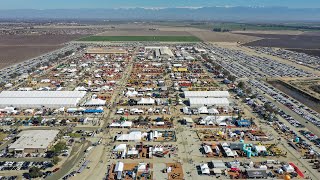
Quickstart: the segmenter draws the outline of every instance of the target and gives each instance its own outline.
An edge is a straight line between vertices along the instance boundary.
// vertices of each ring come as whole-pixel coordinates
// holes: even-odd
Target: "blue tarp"
[[[83,112],[86,113],[103,113],[103,110],[89,109],[87,109]]]
[[[236,123],[237,126],[246,127],[251,125],[251,122],[245,119],[241,120],[237,120]]]

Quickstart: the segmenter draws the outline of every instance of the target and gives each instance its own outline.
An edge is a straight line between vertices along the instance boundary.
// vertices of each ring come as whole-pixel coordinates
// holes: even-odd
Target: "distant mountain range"
[[[34,19],[38,18],[47,19],[95,19],[118,20],[202,20],[207,21],[212,20],[235,21],[320,21],[320,9],[302,8],[298,9],[294,9],[283,7],[203,7],[199,8],[130,8],[108,9],[55,9],[39,10],[31,9],[9,10],[0,10],[0,19]]]

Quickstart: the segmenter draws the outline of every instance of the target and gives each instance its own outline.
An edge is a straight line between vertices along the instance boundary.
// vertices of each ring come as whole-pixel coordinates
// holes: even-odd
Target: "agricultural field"
[[[194,36],[90,36],[77,40],[80,41],[151,41],[170,42],[198,42],[202,41],[198,38]]]
[[[185,31],[175,31],[175,29],[174,29],[171,31],[164,31],[159,29],[155,30],[148,30],[144,28],[140,29],[136,29],[128,30],[125,29],[109,30],[102,33],[96,35],[99,36],[192,36],[189,32]]]
[[[208,31],[191,31],[190,33],[204,41],[209,42],[231,42],[248,43],[254,41],[260,40],[262,38],[252,36],[244,35],[234,34],[227,32],[221,33],[223,32],[215,32],[207,30]]]
[[[26,46],[22,46],[16,45],[18,46],[0,46],[0,69],[23,61],[40,55],[63,47],[62,45],[40,46],[42,45]]]
[[[299,35],[283,34],[277,34],[247,33],[240,33],[238,34],[253,36],[258,37],[263,39],[252,42],[246,44],[244,45],[252,46],[273,47],[285,48],[298,49],[315,49],[319,48],[320,38],[319,33],[314,33],[314,35],[310,35],[309,33],[303,33]]]
[[[84,35],[0,35],[0,69],[9,66],[26,60],[57,49],[63,47],[63,43],[76,39]]]

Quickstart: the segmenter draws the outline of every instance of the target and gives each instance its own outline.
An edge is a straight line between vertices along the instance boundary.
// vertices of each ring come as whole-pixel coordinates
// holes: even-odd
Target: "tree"
[[[65,142],[59,141],[61,142],[59,142],[55,145],[54,146],[52,149],[53,152],[56,153],[61,153],[61,151],[67,149],[67,146]]]
[[[244,87],[244,83],[245,82],[241,81],[238,83],[238,87],[241,89],[245,88]]]
[[[40,177],[43,175],[42,171],[39,169],[41,168],[35,167],[34,166],[29,169],[29,174],[31,178],[35,178]]]
[[[141,122],[144,120],[143,116],[140,115],[138,118],[138,121]]]
[[[233,82],[237,79],[236,78],[235,76],[230,75],[229,74],[228,79]]]
[[[52,160],[52,163],[55,165],[59,163],[61,159],[57,156],[54,156]]]
[[[60,123],[63,125],[66,125],[67,123],[66,119],[63,119],[63,121],[62,119]]]
[[[120,118],[120,122],[124,122],[125,120],[125,119],[122,115]]]

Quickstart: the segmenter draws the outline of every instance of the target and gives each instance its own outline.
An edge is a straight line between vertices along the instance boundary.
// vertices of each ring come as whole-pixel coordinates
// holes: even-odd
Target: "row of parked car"
[[[0,180],[15,180],[19,178],[16,176],[2,176],[1,175]]]
[[[72,171],[72,172],[68,174],[61,179],[66,180],[74,176],[76,176],[77,172],[78,171]]]
[[[0,164],[0,171],[6,171],[11,170],[15,171],[22,170],[27,170],[31,167],[37,167],[43,170],[54,166],[52,162],[50,161],[39,162],[21,161],[17,162],[7,161],[1,161]]]
[[[249,80],[248,82],[254,87],[261,90],[265,93],[269,95],[275,99],[275,100],[291,109],[291,110],[295,112],[309,122],[310,122],[319,127],[320,127],[320,121],[319,121],[315,118],[319,118],[319,113],[316,113],[312,110],[308,108],[308,109],[300,103],[284,94],[285,93],[280,92],[274,88],[272,87],[270,87],[263,82],[255,80]]]
[[[315,144],[316,146],[320,148],[320,138],[316,135],[309,131],[302,130],[298,131],[305,137]]]
[[[295,62],[295,63],[300,64],[311,67],[316,69],[320,69],[320,57],[314,56],[309,55],[304,53],[295,52],[283,49],[279,49],[268,47],[248,47],[255,50],[256,52],[261,53],[267,54],[284,59]]]

